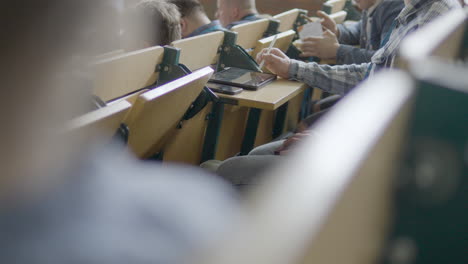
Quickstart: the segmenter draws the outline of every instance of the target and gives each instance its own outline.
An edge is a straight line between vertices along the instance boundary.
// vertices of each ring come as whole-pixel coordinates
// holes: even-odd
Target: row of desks
[[[220,97],[226,99],[234,104],[241,106],[261,109],[264,110],[275,110],[299,94],[307,86],[304,84],[299,82],[282,79],[281,78],[277,80],[256,91],[245,90],[239,94],[236,95],[216,94]]]
[[[209,147],[203,151],[202,161],[214,158],[215,157],[217,142],[215,142],[220,132],[224,118],[224,105],[234,105],[249,108],[247,121],[243,135],[243,139],[241,145],[240,154],[245,155],[257,145],[267,142],[275,137],[280,135],[284,130],[285,123],[288,116],[289,103],[293,98],[297,98],[295,105],[289,109],[289,116],[297,122],[301,104],[303,92],[308,86],[299,82],[283,79],[279,79],[255,91],[251,91],[245,90],[239,94],[235,95],[217,94],[220,98],[220,102],[216,107],[217,113],[208,126],[207,135],[207,140],[213,139],[211,143],[205,144]],[[257,141],[257,136],[260,132],[258,128],[262,126],[265,135],[263,140]],[[273,118],[273,122],[262,121],[262,112],[265,112],[266,119]]]

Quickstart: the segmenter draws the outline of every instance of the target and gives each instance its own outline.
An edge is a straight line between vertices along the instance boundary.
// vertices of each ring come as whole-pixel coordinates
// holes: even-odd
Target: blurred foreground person
[[[109,147],[100,146],[95,135],[71,135],[59,132],[66,121],[81,114],[91,92],[85,88],[87,73],[83,66],[88,64],[87,57],[100,52],[100,36],[102,21],[108,18],[105,0],[55,0],[33,1],[7,1],[0,11],[2,25],[1,34],[9,38],[1,42],[2,54],[1,69],[5,101],[0,106],[1,119],[6,123],[2,131],[0,157],[2,172],[0,178],[0,263],[58,264],[69,263],[188,263],[192,254],[206,249],[229,228],[229,224],[236,219],[238,208],[231,189],[211,176],[192,168],[171,167],[137,161],[120,146]]]

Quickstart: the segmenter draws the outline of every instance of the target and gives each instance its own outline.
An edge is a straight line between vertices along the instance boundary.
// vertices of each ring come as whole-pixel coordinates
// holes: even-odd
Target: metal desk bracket
[[[217,66],[217,71],[221,71],[227,67],[234,67],[246,69],[255,71],[259,72],[261,71],[258,64],[256,62],[243,48],[236,44],[237,38],[237,32],[225,31],[224,41],[220,49],[220,55]]]

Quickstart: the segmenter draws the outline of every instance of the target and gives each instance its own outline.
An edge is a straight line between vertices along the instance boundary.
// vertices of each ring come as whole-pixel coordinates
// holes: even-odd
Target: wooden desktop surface
[[[257,108],[265,110],[275,110],[282,105],[297,95],[308,86],[304,83],[278,78],[279,79],[263,87],[256,91],[245,90],[240,93],[236,95],[230,95],[217,93],[218,97],[226,98],[231,100],[235,100],[239,106],[250,107]]]

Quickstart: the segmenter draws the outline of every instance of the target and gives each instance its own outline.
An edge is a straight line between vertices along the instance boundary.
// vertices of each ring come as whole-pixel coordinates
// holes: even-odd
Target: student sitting
[[[257,55],[257,61],[265,60],[265,66],[271,71],[283,78],[301,81],[312,87],[316,87],[330,93],[339,94],[343,95],[347,93],[360,82],[364,80],[368,75],[372,75],[376,70],[393,67],[395,57],[401,42],[404,37],[450,10],[456,8],[460,8],[460,3],[456,0],[405,0],[405,7],[400,13],[396,19],[392,30],[388,37],[388,41],[383,40],[383,45],[373,56],[370,63],[340,65],[334,66],[324,65],[320,65],[314,62],[308,63],[291,59],[278,49],[272,49],[268,55],[265,49]]]
[[[162,46],[167,45],[176,40],[181,39],[180,14],[177,8],[174,4],[158,0],[143,0],[129,6],[130,7],[126,11],[126,16],[124,28],[124,41],[126,50],[132,51],[159,45]]]
[[[253,21],[260,19],[258,12],[256,8],[255,0],[217,0],[217,10],[216,14],[222,26],[226,28],[226,29],[230,29],[234,26]]]
[[[216,31],[224,30],[219,21],[217,20],[211,22],[206,14],[203,7],[198,0],[169,0],[167,1],[177,6],[181,15],[181,19],[180,21],[182,33],[182,37],[185,38],[191,37],[208,33]]]
[[[272,71],[284,78],[291,78],[306,82],[311,86],[318,87],[326,91],[343,94],[348,92],[359,82],[363,80],[368,72],[387,67],[392,67],[394,58],[402,40],[407,35],[454,8],[460,8],[459,2],[455,0],[405,0],[405,7],[398,16],[388,41],[372,58],[372,63],[368,63],[337,66],[320,65],[316,63],[306,63],[290,59],[278,49],[273,49],[270,54],[265,54],[265,50],[256,58],[260,60],[265,59],[265,65]],[[303,137],[318,136],[309,131],[297,134],[289,139],[270,143],[253,150],[249,155],[231,158],[221,163],[216,173],[238,186],[249,185],[256,182],[258,174],[273,164],[281,161],[281,155],[286,155],[293,145],[301,141]]]
[[[395,19],[404,7],[404,0],[360,0],[356,2],[359,8],[363,10],[361,20],[349,26],[342,25],[338,25],[325,13],[321,11],[317,12],[318,16],[323,18],[322,24],[325,28],[323,38],[314,37],[305,39],[301,47],[302,52],[301,57],[308,57],[315,56],[324,59],[336,59],[336,64],[349,64],[370,62],[373,55],[380,47],[382,42],[391,29]],[[354,45],[359,45],[359,47],[354,47]]]

